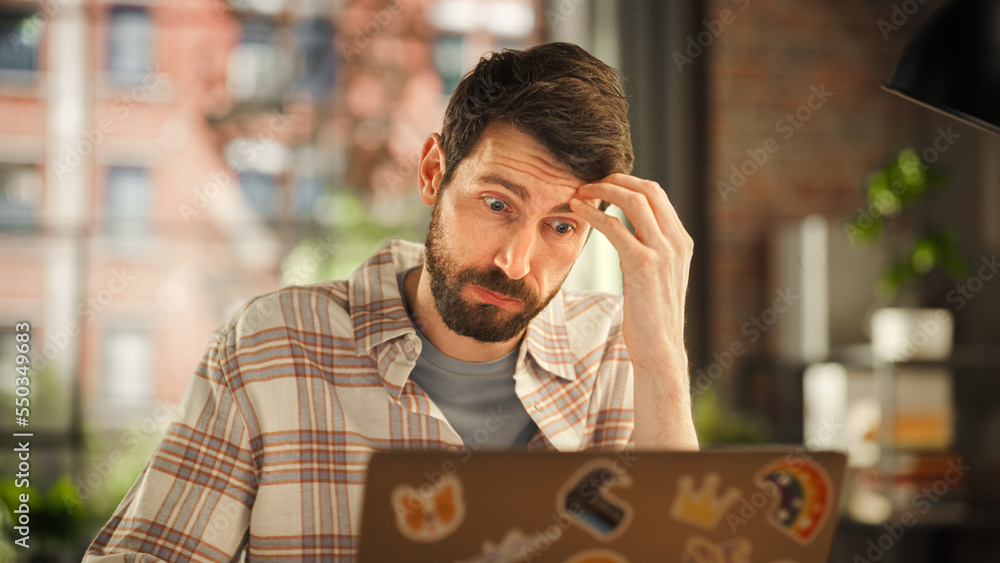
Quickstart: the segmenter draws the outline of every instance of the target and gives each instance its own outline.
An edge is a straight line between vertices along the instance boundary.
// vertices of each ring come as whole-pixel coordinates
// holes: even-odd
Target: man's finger
[[[570,202],[571,209],[585,220],[595,229],[603,233],[616,249],[620,255],[632,254],[631,245],[641,244],[636,238],[618,218],[601,211],[574,197]]]
[[[643,243],[653,245],[662,235],[662,227],[658,222],[647,196],[640,192],[634,191],[618,185],[608,183],[584,184],[577,192],[584,197],[597,197],[613,204],[621,208],[636,230],[636,235]]]
[[[681,224],[680,219],[666,192],[658,183],[622,173],[614,173],[596,182],[598,184],[607,184],[618,185],[634,191],[640,192],[646,196],[661,227],[665,227],[675,224]]]

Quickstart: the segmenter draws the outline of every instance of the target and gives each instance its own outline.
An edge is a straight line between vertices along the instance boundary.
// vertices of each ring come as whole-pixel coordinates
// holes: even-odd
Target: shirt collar
[[[567,380],[574,380],[578,377],[574,368],[576,361],[569,344],[564,305],[564,293],[561,289],[544,309],[529,323],[523,340],[521,360],[529,353],[538,366],[551,374]],[[519,369],[523,366],[519,360]]]
[[[397,273],[422,264],[424,259],[424,245],[397,239],[389,239],[351,275],[348,283],[350,311],[358,354],[368,356],[377,345],[411,333],[416,339],[416,332],[406,312],[397,281]],[[563,291],[559,291],[546,307],[529,323],[519,353],[518,370],[523,369],[528,353],[539,367],[553,375],[568,380],[576,380],[575,360],[569,344],[564,307]]]
[[[389,239],[351,275],[348,284],[350,311],[356,344],[356,351],[360,354],[367,354],[379,344],[415,331],[407,314],[397,281],[397,273],[421,264],[423,260],[423,245],[397,239]]]

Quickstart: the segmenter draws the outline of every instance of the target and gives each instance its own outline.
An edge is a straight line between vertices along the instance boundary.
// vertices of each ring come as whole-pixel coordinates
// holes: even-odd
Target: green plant
[[[966,275],[968,266],[959,244],[957,232],[950,228],[924,224],[916,217],[915,210],[949,185],[949,178],[942,168],[925,162],[913,148],[904,148],[888,160],[867,178],[865,190],[865,207],[845,223],[845,231],[851,243],[864,249],[884,242],[890,246],[890,257],[879,276],[877,288],[882,297],[894,300],[905,288],[918,285],[933,272],[938,271],[956,281]]]
[[[30,553],[32,559],[40,559],[56,557],[60,554],[72,552],[80,541],[88,523],[88,514],[84,511],[72,508],[80,503],[70,477],[67,475],[60,478],[45,491],[32,486],[26,487],[16,487],[14,481],[0,482],[0,509],[2,513],[3,533],[8,543],[21,536],[14,531],[19,515],[14,512],[21,504],[21,495],[27,495],[30,524]],[[5,550],[0,547],[0,554]]]
[[[348,279],[356,268],[389,238],[400,238],[413,241],[424,241],[429,211],[416,197],[412,197],[412,205],[404,206],[405,212],[390,220],[377,215],[360,195],[353,190],[341,188],[328,193],[328,202],[323,223],[330,226],[302,238],[289,253],[282,266],[282,278],[284,283],[291,285],[306,285],[332,279]]]
[[[766,443],[773,438],[761,422],[737,411],[723,406],[714,390],[707,389],[694,398],[693,406],[694,416],[694,423],[702,446],[708,446],[720,444]]]

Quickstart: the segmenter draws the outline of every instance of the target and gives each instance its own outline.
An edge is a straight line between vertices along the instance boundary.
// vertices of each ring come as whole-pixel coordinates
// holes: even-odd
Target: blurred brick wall
[[[880,29],[879,20],[892,24],[894,3],[883,0],[828,0],[806,3],[783,0],[713,0],[705,6],[705,20],[730,19],[705,50],[708,81],[708,217],[713,253],[710,269],[711,350],[724,351],[734,340],[746,343],[745,359],[766,353],[769,333],[756,343],[748,343],[740,327],[770,306],[780,288],[769,278],[768,237],[775,225],[817,213],[838,224],[859,207],[864,178],[887,156],[911,141],[925,110],[881,90],[909,36],[941,2],[908,2],[906,8],[915,12],[896,30]],[[734,165],[746,179],[733,176]]]

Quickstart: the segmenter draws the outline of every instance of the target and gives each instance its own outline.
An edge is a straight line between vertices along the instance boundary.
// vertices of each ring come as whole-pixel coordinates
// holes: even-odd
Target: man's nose
[[[528,228],[523,228],[510,233],[508,239],[502,243],[502,247],[495,257],[494,263],[511,279],[520,279],[528,274],[536,240],[536,233],[534,229]]]

